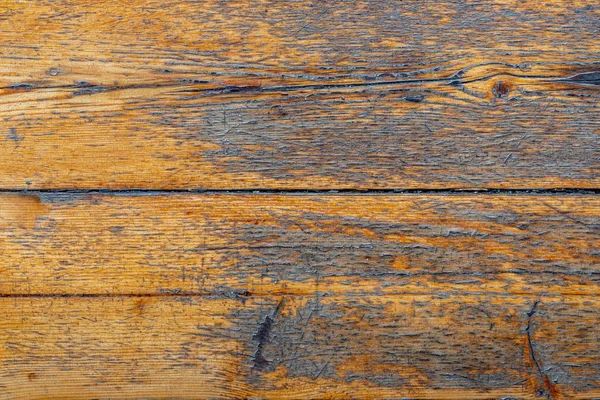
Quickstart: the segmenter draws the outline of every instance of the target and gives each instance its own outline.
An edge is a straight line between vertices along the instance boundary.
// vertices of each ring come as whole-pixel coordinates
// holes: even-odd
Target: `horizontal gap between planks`
[[[463,194],[522,195],[562,195],[566,194],[583,195],[593,195],[600,194],[600,188],[558,188],[544,189],[522,188],[495,189],[473,188],[441,189],[328,189],[322,190],[314,189],[263,189],[257,188],[255,189],[47,189],[25,190],[0,189],[0,194],[61,194],[84,195],[88,194],[101,195],[141,195],[156,196],[174,194],[237,194],[242,195],[246,194],[253,195],[261,194],[268,195],[355,195],[374,195],[381,194],[385,195],[402,194],[423,194],[442,195]]]
[[[222,293],[174,292],[169,292],[167,293],[56,293],[18,293],[12,294],[0,293],[0,299],[82,299],[139,298],[195,298],[222,299],[237,300],[242,302],[250,298],[273,297],[314,297],[314,294],[296,293],[252,293],[246,292]],[[328,295],[325,297],[361,297],[366,295],[381,296],[414,296],[418,297],[423,296],[442,297],[485,296],[513,297],[517,296],[522,297],[544,298],[551,297],[596,297],[596,294],[578,293],[558,293],[504,292],[432,292],[428,293],[420,292],[403,292],[379,294],[375,292],[354,292],[352,293],[343,293],[332,295]]]

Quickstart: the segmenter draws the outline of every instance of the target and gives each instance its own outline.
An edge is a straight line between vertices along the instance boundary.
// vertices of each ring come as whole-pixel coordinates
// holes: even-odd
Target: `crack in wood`
[[[532,338],[532,327],[531,329],[532,320],[537,311],[540,300],[536,299],[527,315],[527,324],[525,330],[526,332],[529,355],[537,371],[539,377],[538,396],[544,396],[549,400],[553,398],[553,393],[555,390],[549,376],[544,372],[541,360],[536,355],[536,354]]]
[[[264,320],[260,325],[258,329],[254,334],[252,338],[253,340],[257,341],[256,350],[252,358],[253,368],[259,371],[263,371],[268,367],[271,362],[264,357],[264,348],[272,341],[271,333],[275,319],[282,307],[284,300],[282,298],[272,313],[266,316]]]

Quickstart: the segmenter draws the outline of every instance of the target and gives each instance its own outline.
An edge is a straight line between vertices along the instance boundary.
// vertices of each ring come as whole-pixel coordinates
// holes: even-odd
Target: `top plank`
[[[518,2],[503,0],[475,2],[435,1],[342,1],[314,2],[139,0],[128,2],[39,0],[35,2],[1,2],[0,12],[0,189],[138,188],[157,189],[372,189],[401,188],[445,189],[456,188],[592,188],[600,185],[600,112],[599,4],[593,0]]]

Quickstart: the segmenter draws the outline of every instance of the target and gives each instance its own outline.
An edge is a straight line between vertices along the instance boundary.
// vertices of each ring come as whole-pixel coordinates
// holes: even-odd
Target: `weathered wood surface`
[[[499,399],[571,398],[588,399],[600,396],[598,373],[600,369],[598,298],[586,296],[535,297],[492,295],[477,296],[389,295],[279,296],[251,297],[243,301],[221,297],[200,298],[196,296],[61,298],[0,298],[3,313],[0,323],[0,399],[159,398],[358,398]]]
[[[118,188],[188,189],[193,188],[311,188],[444,188],[477,187],[513,188],[598,187],[600,182],[600,114],[599,110],[600,58],[598,1],[380,1],[282,2],[260,1],[137,1],[126,5],[113,1],[40,1],[31,2],[3,1],[0,29],[0,187],[5,189]]]
[[[223,195],[219,194],[147,195],[108,195],[37,194],[0,196],[0,294],[221,294],[240,299],[248,295],[325,293],[424,294],[439,293],[600,294],[600,197],[591,195],[368,195]]]
[[[600,399],[600,8],[596,1],[431,0],[355,1],[170,0],[118,1],[61,0],[3,1],[0,6],[0,399],[255,398]],[[485,193],[464,193],[456,188],[499,189]]]

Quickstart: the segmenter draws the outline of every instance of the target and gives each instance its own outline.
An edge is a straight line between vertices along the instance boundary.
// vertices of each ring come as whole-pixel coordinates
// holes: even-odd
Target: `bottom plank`
[[[290,398],[370,398],[379,397],[444,398],[588,398],[600,396],[600,300],[590,296],[566,296],[544,297],[486,295],[444,296],[418,295],[328,296],[317,291],[311,296],[263,296],[240,298],[185,296],[153,296],[5,297],[0,299],[3,314],[0,320],[0,399],[74,398],[245,398],[249,397]]]

